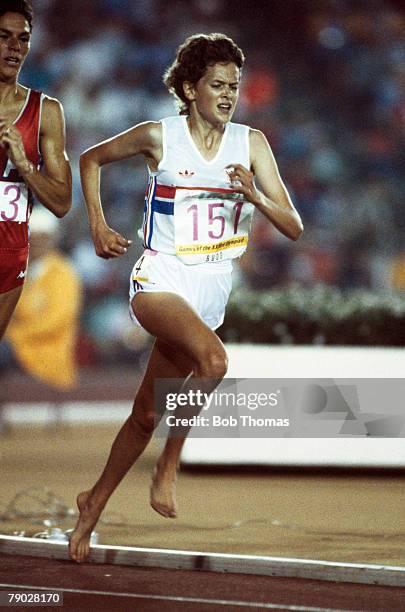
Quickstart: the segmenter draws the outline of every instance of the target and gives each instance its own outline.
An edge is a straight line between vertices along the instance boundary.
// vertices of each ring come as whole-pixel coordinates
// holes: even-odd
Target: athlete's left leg
[[[90,536],[108,500],[125,475],[142,453],[151,439],[155,424],[156,416],[154,410],[154,383],[156,378],[183,378],[190,373],[189,361],[180,351],[176,351],[161,341],[157,340],[154,345],[143,380],[135,398],[132,413],[125,422],[115,439],[106,465],[100,477],[92,488],[79,494],[77,500],[80,515],[75,528],[70,536],[69,549],[71,558],[79,562],[84,561],[89,553]]]
[[[5,332],[12,315],[20,297],[22,290],[23,286],[22,285],[5,293],[0,293],[0,340],[1,340]]]
[[[193,374],[185,380],[181,390],[188,395],[188,391],[211,393],[226,373],[227,363],[226,351],[219,338],[184,299],[173,293],[141,293],[132,300],[133,311],[138,320],[146,330],[170,347],[171,351],[180,352],[188,358],[189,367]],[[151,490],[151,505],[159,513],[166,517],[174,518],[176,514],[175,486],[180,455],[189,427],[170,427],[170,433],[163,451],[158,460],[154,473]],[[198,412],[201,408],[188,406],[184,409],[189,417]]]

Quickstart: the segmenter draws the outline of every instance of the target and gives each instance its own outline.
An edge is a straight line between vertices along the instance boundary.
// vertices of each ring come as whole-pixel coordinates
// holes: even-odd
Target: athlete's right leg
[[[11,290],[5,293],[0,293],[0,340],[1,340],[5,332],[9,322],[17,304],[21,294],[23,288],[22,284],[14,289]]]
[[[182,388],[185,393],[189,391],[211,393],[225,375],[227,367],[227,358],[225,350],[219,338],[204,322],[185,300],[173,293],[142,293],[134,297],[132,305],[135,315],[144,328],[158,338],[164,340],[166,344],[188,356],[193,375],[186,380]],[[164,449],[158,460],[154,473],[151,490],[151,505],[157,512],[166,517],[176,518],[177,508],[175,486],[180,455],[189,428],[181,428],[171,427]],[[186,408],[188,415],[198,414],[199,408],[190,406]]]
[[[155,423],[153,398],[154,382],[156,378],[185,378],[190,372],[189,360],[180,352],[161,341],[157,340],[153,348],[145,375],[135,399],[132,413],[122,427],[113,443],[108,461],[100,478],[92,488],[79,494],[77,499],[80,515],[75,528],[70,538],[69,549],[71,558],[79,562],[84,560],[89,552],[89,543],[91,532],[94,528],[102,511],[111,495],[122,479],[146,447],[152,435]]]

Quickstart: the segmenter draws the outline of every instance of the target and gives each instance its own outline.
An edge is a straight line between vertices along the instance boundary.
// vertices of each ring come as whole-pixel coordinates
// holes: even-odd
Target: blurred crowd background
[[[308,287],[322,283],[346,289],[367,288],[376,292],[405,291],[405,259],[403,198],[405,183],[405,12],[395,0],[254,0],[147,0],[34,0],[35,18],[32,48],[20,81],[60,99],[64,105],[67,125],[67,146],[74,176],[74,204],[72,212],[61,222],[60,247],[72,260],[84,285],[84,306],[79,348],[80,362],[91,364],[101,360],[125,360],[143,347],[144,338],[129,321],[127,299],[129,273],[142,248],[136,232],[140,226],[147,175],[143,161],[135,159],[103,168],[102,195],[108,223],[135,243],[124,259],[105,261],[95,256],[79,184],[78,157],[84,149],[139,122],[176,114],[175,104],[162,85],[162,75],[180,43],[191,33],[221,31],[233,37],[247,55],[239,105],[234,120],[261,129],[267,136],[295,204],[303,218],[305,233],[297,244],[281,237],[257,213],[249,250],[236,267],[235,285],[259,290],[284,287],[296,283]]]

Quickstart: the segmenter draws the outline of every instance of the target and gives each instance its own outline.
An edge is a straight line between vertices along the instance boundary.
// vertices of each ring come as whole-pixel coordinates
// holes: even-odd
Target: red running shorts
[[[26,247],[17,249],[0,249],[0,294],[5,293],[23,284],[25,280],[28,261],[29,248],[27,245]]]

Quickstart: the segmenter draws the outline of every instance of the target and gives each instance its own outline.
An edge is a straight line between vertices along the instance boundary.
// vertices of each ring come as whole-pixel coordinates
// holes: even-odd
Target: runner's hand
[[[254,204],[258,203],[260,200],[260,195],[254,183],[254,174],[250,171],[240,164],[231,164],[226,167],[227,173],[231,182],[231,186],[233,190],[244,195],[248,201]]]
[[[93,231],[93,240],[95,247],[96,254],[100,257],[106,259],[115,258],[123,255],[127,252],[127,248],[132,244],[132,241],[125,238],[123,236],[106,225],[102,225],[97,227],[95,231]]]
[[[17,169],[18,170],[23,173],[30,169],[32,166],[31,162],[27,159],[21,133],[16,126],[0,117],[0,144],[7,152],[8,157]]]

